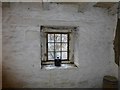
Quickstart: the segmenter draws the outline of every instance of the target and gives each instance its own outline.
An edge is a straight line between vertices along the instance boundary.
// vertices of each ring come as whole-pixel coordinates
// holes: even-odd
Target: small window
[[[69,60],[69,33],[61,33],[54,32],[50,33],[47,33],[47,50],[46,48],[47,52],[46,50],[47,54],[47,61],[53,61],[58,58],[62,60],[62,61],[65,60]]]
[[[56,58],[57,60],[57,58],[61,59],[61,64],[70,64],[74,64],[74,60],[73,45],[73,32],[72,34],[73,28],[69,27],[65,28],[67,27],[42,27],[41,30],[41,55],[41,64],[42,66],[53,65],[54,67],[54,62]],[[64,66],[66,65],[62,65]]]

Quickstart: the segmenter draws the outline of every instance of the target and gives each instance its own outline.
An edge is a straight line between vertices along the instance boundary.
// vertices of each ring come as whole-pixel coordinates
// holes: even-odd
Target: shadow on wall
[[[15,75],[12,72],[7,72],[7,71],[5,71],[4,70],[2,71],[2,87],[4,89],[4,88],[22,88],[24,84],[21,80],[16,78]],[[13,77],[14,79],[12,79]],[[11,76],[12,76],[12,77]],[[12,80],[11,79],[12,79]]]
[[[115,56],[115,60],[116,64],[120,65],[119,64],[120,51],[120,36],[119,38],[120,32],[120,19],[118,19],[117,25],[115,38],[114,42],[114,46]]]
[[[2,63],[4,64],[2,65],[2,86],[3,88],[13,88],[13,87],[17,87],[19,85],[19,86],[22,86],[22,84],[19,83],[18,85],[18,82],[15,81],[19,81],[20,82],[16,77],[17,75],[15,73],[13,73],[13,71],[11,69],[8,64],[10,64],[10,61],[11,63],[16,59],[11,57],[11,53],[9,53],[9,55],[6,53],[4,52],[4,49],[6,52],[9,52],[9,48],[6,48],[4,45],[5,45],[5,43],[2,43],[3,44],[3,47],[2,48],[3,48],[3,62]],[[11,60],[14,60],[11,62]],[[7,64],[6,62],[8,62]],[[12,66],[11,64],[10,66]],[[4,39],[3,39],[4,42]],[[6,49],[5,48],[6,48]],[[14,48],[13,49],[14,49]],[[8,62],[9,61],[9,62]]]

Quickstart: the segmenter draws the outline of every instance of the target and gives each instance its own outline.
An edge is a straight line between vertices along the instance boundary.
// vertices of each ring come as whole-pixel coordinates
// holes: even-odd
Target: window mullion
[[[46,45],[47,49],[46,50],[47,60],[48,62],[48,32],[46,35]]]
[[[62,59],[62,34],[60,35],[61,37],[61,42],[60,53],[60,59]]]
[[[55,58],[55,52],[56,54],[55,49],[55,33],[54,36],[54,60]]]
[[[69,34],[67,34],[67,58],[69,61],[69,38],[70,38]]]

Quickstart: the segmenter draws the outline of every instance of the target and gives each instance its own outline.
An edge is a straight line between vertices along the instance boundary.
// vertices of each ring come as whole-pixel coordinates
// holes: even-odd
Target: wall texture
[[[88,5],[88,6],[84,12],[78,12],[78,5],[73,4],[57,4],[53,3],[49,5],[49,10],[44,10],[41,3],[20,3],[13,3],[4,7],[3,8],[3,34],[2,32],[3,37],[2,41],[3,47],[3,87],[24,88],[39,88],[43,87],[50,88],[56,87],[83,88],[88,88],[92,87],[93,88],[97,87],[98,88],[102,87],[102,80],[104,75],[113,75],[117,77],[118,73],[118,68],[115,63],[114,56],[113,44],[114,34],[116,28],[117,16],[109,14],[107,9],[99,8]],[[70,26],[79,26],[76,32],[75,41],[75,45],[74,50],[75,60],[77,60],[79,64],[78,68],[68,69],[63,69],[59,70],[57,69],[51,70],[47,70],[41,69],[40,50],[40,25],[47,25]]]

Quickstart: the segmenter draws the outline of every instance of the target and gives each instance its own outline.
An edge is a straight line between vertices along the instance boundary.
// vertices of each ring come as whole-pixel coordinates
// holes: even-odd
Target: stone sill
[[[61,64],[61,66],[58,66],[60,67],[53,65],[55,64],[52,64],[48,65],[42,65],[42,68],[41,69],[49,70],[56,69],[65,69],[76,68],[78,67],[74,64]]]

